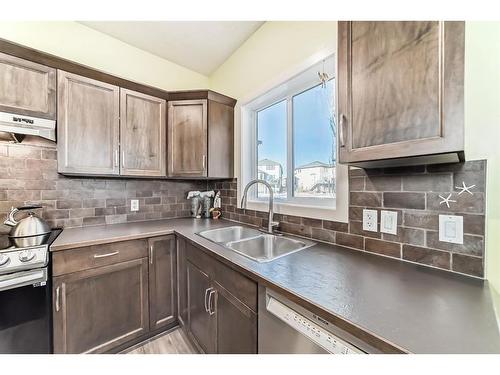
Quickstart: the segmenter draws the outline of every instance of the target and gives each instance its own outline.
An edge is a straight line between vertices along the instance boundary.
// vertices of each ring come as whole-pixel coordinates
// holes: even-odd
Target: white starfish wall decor
[[[456,200],[451,200],[452,193],[450,193],[446,198],[440,195],[438,196],[443,200],[439,202],[440,206],[442,204],[446,204],[449,209],[450,207],[450,203],[452,202],[456,203]]]
[[[469,190],[475,187],[476,185],[467,186],[465,182],[463,180],[461,187],[457,186],[454,187],[459,190],[458,195],[460,195],[465,192],[467,192],[471,195],[473,195],[473,193]]]

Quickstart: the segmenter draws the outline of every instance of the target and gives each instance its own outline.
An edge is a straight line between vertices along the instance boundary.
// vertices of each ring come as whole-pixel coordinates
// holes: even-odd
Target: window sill
[[[311,205],[295,204],[274,201],[274,213],[279,214],[326,220],[342,222],[348,223],[348,217],[347,212],[343,212],[335,208],[328,208]],[[247,203],[247,208],[254,211],[268,212],[268,201],[253,201],[249,200]]]

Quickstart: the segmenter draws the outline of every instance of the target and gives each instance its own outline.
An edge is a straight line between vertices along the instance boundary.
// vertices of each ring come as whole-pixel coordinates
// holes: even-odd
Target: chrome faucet
[[[274,213],[273,209],[274,201],[274,194],[272,188],[270,184],[264,180],[260,179],[254,179],[245,186],[241,200],[241,208],[246,210],[247,204],[247,194],[250,187],[255,184],[261,183],[267,187],[269,191],[269,206],[268,223],[268,227],[267,232],[272,235],[273,227],[278,226],[279,223],[273,221],[273,217]]]

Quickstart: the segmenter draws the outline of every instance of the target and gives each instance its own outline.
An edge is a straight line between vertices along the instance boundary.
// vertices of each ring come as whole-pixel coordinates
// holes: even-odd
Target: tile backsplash
[[[84,178],[63,176],[57,173],[57,152],[54,147],[35,145],[0,143],[0,245],[4,245],[10,228],[2,224],[11,207],[31,203],[41,203],[43,207],[42,215],[54,227],[73,227],[165,218],[189,216],[190,205],[186,197],[188,190],[206,190],[207,181],[184,181],[176,180],[113,178]],[[130,199],[139,199],[139,212],[130,212]]]
[[[480,277],[484,277],[485,191],[486,161],[480,160],[462,163],[377,169],[350,169],[349,173],[350,185],[349,223],[345,223],[286,215],[276,214],[274,219],[280,222],[278,231],[298,235],[355,249],[459,273]],[[228,219],[259,226],[267,226],[267,212],[237,209],[237,180],[214,182],[214,188],[221,189],[223,208]],[[378,232],[367,232],[362,229],[362,212],[364,208],[378,209],[380,222],[380,209],[398,211],[398,227],[397,236]],[[438,214],[455,214],[463,216],[464,230],[464,244],[460,245],[440,242],[438,232]],[[468,186],[475,185],[471,190],[473,195],[467,193],[457,194],[464,181]],[[439,195],[446,197],[451,193],[451,202],[449,207],[440,203]]]

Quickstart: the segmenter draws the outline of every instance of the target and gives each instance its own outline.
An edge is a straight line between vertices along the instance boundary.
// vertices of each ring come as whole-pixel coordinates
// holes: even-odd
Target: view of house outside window
[[[296,198],[335,198],[336,158],[336,130],[334,104],[334,92],[335,82],[332,78],[323,85],[319,84],[309,88],[288,98],[257,111],[256,121],[257,131],[257,178],[267,181],[272,187],[275,198],[285,200]],[[257,197],[268,197],[268,192],[266,186],[259,185]],[[288,165],[292,165],[293,174],[287,171]]]

